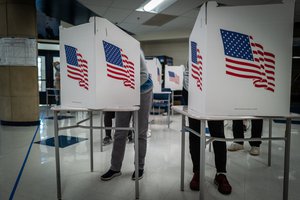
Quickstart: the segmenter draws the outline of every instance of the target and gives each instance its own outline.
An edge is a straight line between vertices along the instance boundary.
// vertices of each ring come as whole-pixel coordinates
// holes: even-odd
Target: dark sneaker
[[[112,141],[111,137],[106,136],[103,140],[103,145],[107,145],[111,143],[112,143]]]
[[[232,188],[227,179],[225,175],[223,174],[216,175],[218,174],[216,174],[214,181],[214,182],[218,187],[218,191],[223,194],[230,194],[232,190]]]
[[[195,172],[197,173],[194,173],[193,177],[190,183],[190,189],[195,191],[199,191],[199,172]]]
[[[111,170],[108,170],[105,174],[101,176],[101,180],[106,181],[111,180],[113,178],[121,175],[121,172],[119,171],[114,171],[110,169]]]
[[[142,179],[143,177],[144,170],[143,169],[139,169],[139,175],[138,180]],[[132,180],[136,180],[135,175],[135,171],[132,175]]]

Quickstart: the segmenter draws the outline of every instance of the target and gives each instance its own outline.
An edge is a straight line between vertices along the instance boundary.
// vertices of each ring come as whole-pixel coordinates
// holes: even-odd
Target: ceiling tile
[[[133,11],[125,9],[109,8],[106,12],[103,17],[104,17],[110,21],[114,23],[120,23],[124,21],[130,14]]]
[[[162,11],[163,14],[166,14],[179,16],[188,12],[189,11],[194,9],[203,3],[203,1],[201,0],[177,0],[176,2],[169,7]]]
[[[104,16],[104,15],[108,9],[108,7],[96,6],[92,4],[86,4],[85,6],[89,9],[91,10],[100,16]]]
[[[124,29],[130,32],[135,33],[136,29],[137,31],[138,24],[128,23],[126,23],[124,22],[117,25]]]
[[[134,10],[138,8],[143,4],[145,0],[126,0],[128,1],[124,0],[114,0],[112,4],[111,3],[111,7],[116,8],[121,8],[130,9]]]
[[[124,21],[124,22],[129,23],[143,24],[144,22],[148,20],[154,16],[156,15],[153,13],[141,12],[137,11],[133,11]]]
[[[241,0],[217,0],[218,3],[220,3],[228,5],[254,5],[271,4],[280,3],[283,1],[281,0],[249,0],[245,1]]]
[[[177,18],[167,23],[162,27],[161,28],[160,30],[166,30],[171,29],[169,30],[184,29],[192,29],[196,20],[196,18],[194,19],[189,18],[185,17],[177,17]]]
[[[196,19],[199,13],[200,9],[196,8],[191,10],[190,10],[182,15],[182,16],[191,18]]]

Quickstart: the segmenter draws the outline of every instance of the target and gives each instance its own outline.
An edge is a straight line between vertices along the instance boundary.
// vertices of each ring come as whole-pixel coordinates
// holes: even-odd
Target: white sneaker
[[[250,155],[257,156],[260,154],[260,147],[257,147],[253,146],[252,148],[251,146],[250,152],[249,150]]]
[[[236,143],[233,142],[228,148],[228,151],[234,151],[243,150],[244,148],[244,146],[240,144]]]

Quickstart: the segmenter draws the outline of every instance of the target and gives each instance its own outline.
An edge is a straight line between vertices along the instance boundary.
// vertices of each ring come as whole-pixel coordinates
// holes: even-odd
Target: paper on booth
[[[183,88],[183,77],[184,67],[183,65],[177,66],[170,66],[166,65],[165,68],[165,88],[169,88],[173,91],[178,90],[182,90]]]
[[[93,17],[88,23],[68,28],[60,28],[60,46],[61,68],[61,98],[63,106],[79,107],[96,109],[122,107],[128,107],[140,104],[140,43],[122,30],[103,18]]]
[[[154,59],[147,59],[146,62],[147,68],[149,71],[150,76],[151,74],[151,78],[153,82],[153,93],[157,93],[161,92],[162,76],[162,67],[158,59],[156,58],[152,58]]]
[[[289,113],[290,99],[290,89],[292,57],[292,47],[294,0],[289,0],[281,4],[250,6],[224,6],[218,7],[216,2],[209,2],[203,5],[201,8],[189,40],[189,108],[201,113],[209,115],[245,115],[276,116],[284,115]]]

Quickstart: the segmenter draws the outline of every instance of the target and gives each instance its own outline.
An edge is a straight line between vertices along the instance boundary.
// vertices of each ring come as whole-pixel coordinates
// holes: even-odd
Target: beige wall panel
[[[8,24],[7,28],[8,36],[36,38],[37,34],[36,25],[36,12],[35,5],[25,4],[21,4],[7,3],[7,14]]]
[[[5,3],[1,3],[0,1],[0,37],[7,37],[7,27],[6,12],[6,5]]]
[[[163,55],[168,56],[173,58],[173,64],[176,65],[182,65],[180,64],[186,65],[186,64],[188,60],[188,39],[181,39],[177,40],[171,40],[153,41],[141,42],[141,46],[144,51],[145,56],[156,56]]]
[[[9,67],[7,66],[0,66],[0,96],[2,97],[6,97],[10,96],[10,74]]]
[[[1,97],[0,95],[0,119],[6,121],[10,121],[12,119],[11,106],[11,98],[9,97]]]
[[[10,88],[12,97],[21,96],[38,96],[38,81],[37,77],[38,77],[37,67],[30,67],[24,66],[26,67],[19,67],[14,66],[10,67],[10,82],[11,86]]]
[[[38,97],[13,97],[11,98],[12,110],[12,119],[11,121],[17,122],[21,122],[38,121],[39,119],[39,102]]]

